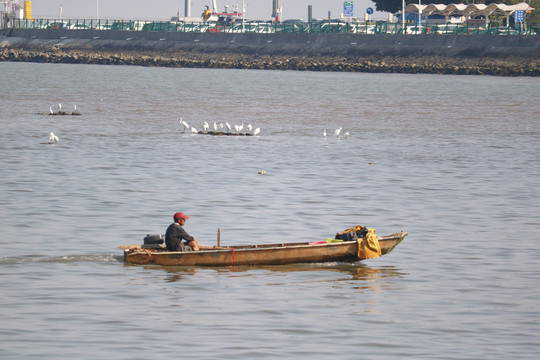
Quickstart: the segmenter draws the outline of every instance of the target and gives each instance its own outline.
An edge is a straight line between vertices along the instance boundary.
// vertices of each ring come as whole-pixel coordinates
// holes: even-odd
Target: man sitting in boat
[[[181,212],[178,212],[173,215],[174,222],[167,228],[165,236],[165,240],[166,246],[168,251],[199,251],[199,245],[197,241],[191,236],[187,233],[183,227],[187,219],[191,218]],[[181,241],[185,239],[186,244]]]

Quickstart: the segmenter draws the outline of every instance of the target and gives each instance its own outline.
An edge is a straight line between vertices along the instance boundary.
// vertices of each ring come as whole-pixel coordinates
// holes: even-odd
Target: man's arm
[[[194,239],[193,237],[188,234],[182,226],[180,226],[178,230],[178,237],[179,235],[180,239],[184,239],[189,242],[193,241]]]

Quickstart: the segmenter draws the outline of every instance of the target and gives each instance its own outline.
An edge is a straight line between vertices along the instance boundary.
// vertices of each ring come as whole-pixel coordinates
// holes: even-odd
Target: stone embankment
[[[210,68],[249,69],[293,70],[352,72],[397,73],[467,74],[473,75],[522,76],[540,76],[540,60],[516,57],[496,58],[461,58],[437,56],[411,56],[407,57],[391,56],[359,56],[351,57],[263,55],[247,55],[232,53],[223,53],[215,54],[183,51],[169,54],[155,53],[148,51],[110,52],[106,51],[78,50],[30,50],[7,47],[2,47],[0,51],[0,61],[9,61],[53,63],[127,65],[165,67]]]

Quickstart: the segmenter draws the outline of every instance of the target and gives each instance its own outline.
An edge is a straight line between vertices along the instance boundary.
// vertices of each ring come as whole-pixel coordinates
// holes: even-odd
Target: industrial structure
[[[25,19],[32,20],[32,14],[31,1],[24,1],[24,7],[20,7],[19,0],[0,0],[0,29],[7,29],[11,21],[15,19],[19,19],[20,20]]]

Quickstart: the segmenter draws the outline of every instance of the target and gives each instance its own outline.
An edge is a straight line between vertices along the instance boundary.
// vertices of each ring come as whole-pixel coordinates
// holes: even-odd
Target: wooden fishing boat
[[[348,262],[361,260],[366,258],[359,257],[359,241],[348,241],[329,240],[317,242],[270,244],[254,245],[226,246],[201,246],[201,251],[173,252],[167,251],[164,245],[121,245],[124,250],[124,259],[127,263],[143,265],[152,264],[164,266],[224,266],[247,265],[277,265],[299,263],[310,263],[335,261]],[[389,253],[409,234],[407,232],[401,232],[386,236],[377,237],[382,256]]]

